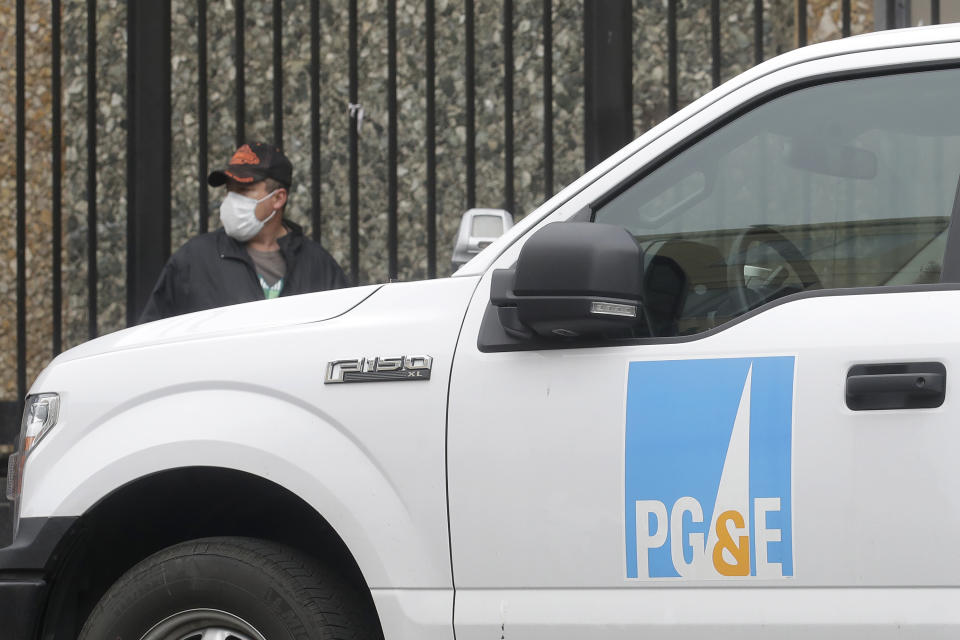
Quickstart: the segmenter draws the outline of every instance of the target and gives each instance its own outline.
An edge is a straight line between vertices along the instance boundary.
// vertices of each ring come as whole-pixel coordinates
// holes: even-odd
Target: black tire
[[[202,636],[204,628],[212,637],[219,628],[234,631],[240,640],[278,640],[375,640],[383,637],[369,596],[304,554],[282,545],[256,539],[223,537],[194,540],[167,548],[147,558],[125,573],[103,596],[87,620],[80,635],[80,640],[179,640]]]

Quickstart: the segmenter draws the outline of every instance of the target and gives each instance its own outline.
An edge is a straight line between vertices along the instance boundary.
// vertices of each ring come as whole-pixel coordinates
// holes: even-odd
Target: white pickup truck
[[[960,358],[960,227],[949,224],[960,212],[960,26],[944,26],[867,35],[805,48],[765,62],[716,89],[639,138],[552,198],[446,280],[379,285],[252,303],[176,317],[108,335],[60,355],[32,384],[9,485],[17,509],[16,540],[0,552],[0,636],[14,640],[278,640],[316,638],[518,639],[525,638],[946,638],[960,629],[960,472],[960,390],[953,375]]]

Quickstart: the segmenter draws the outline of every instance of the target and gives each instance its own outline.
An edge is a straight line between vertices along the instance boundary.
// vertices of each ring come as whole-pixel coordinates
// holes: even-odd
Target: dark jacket
[[[264,299],[264,295],[252,260],[243,244],[229,237],[222,229],[194,237],[179,249],[167,262],[140,318],[140,323],[201,310]],[[284,219],[288,233],[277,240],[286,264],[286,274],[281,295],[286,296],[346,287],[350,285],[344,273],[332,256],[318,243],[304,236],[301,226]]]

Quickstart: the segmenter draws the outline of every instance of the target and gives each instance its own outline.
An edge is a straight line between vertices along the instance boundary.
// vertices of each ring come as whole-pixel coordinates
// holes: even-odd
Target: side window
[[[596,211],[594,221],[623,226],[632,232],[645,249],[648,324],[653,335],[688,335],[711,329],[757,306],[786,295],[812,289],[899,285],[939,282],[948,226],[960,172],[960,70],[939,70],[848,80],[798,90],[763,104],[703,138],[627,188]]]

